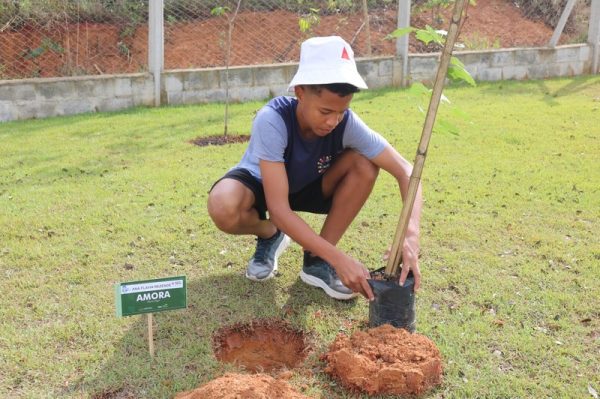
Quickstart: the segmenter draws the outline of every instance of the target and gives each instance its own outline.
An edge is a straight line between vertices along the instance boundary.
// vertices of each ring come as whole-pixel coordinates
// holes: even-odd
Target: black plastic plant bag
[[[409,274],[403,286],[399,285],[397,279],[391,280],[380,280],[370,279],[368,281],[373,291],[375,298],[369,305],[369,327],[376,327],[385,324],[390,324],[395,327],[402,328],[414,333],[416,327],[415,316],[415,307],[414,278],[411,271]],[[379,272],[379,270],[372,273],[374,274]]]

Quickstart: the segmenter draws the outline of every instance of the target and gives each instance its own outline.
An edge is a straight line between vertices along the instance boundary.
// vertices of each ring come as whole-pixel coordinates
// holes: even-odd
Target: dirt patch
[[[303,332],[294,329],[287,323],[283,321],[265,320],[260,320],[245,324],[238,324],[222,328],[215,334],[213,340],[216,358],[221,361],[236,364],[252,372],[266,372],[288,368],[293,368],[297,366],[305,359],[308,352],[307,340]]]
[[[211,136],[203,137],[198,137],[189,141],[191,143],[201,147],[211,145],[221,145],[246,142],[250,139],[250,135],[226,135],[228,136],[220,135],[215,135]]]
[[[478,1],[476,6],[469,7],[468,16],[459,40],[475,49],[488,45],[493,45],[495,41],[502,48],[516,47],[545,46],[552,35],[553,29],[542,22],[528,19],[524,17],[520,9],[512,2],[501,0]],[[561,43],[569,39],[567,35],[562,35]]]
[[[340,333],[331,346],[329,352],[321,357],[328,363],[325,371],[340,381],[347,388],[364,392],[369,394],[418,395],[423,393],[432,387],[441,383],[442,379],[442,359],[439,351],[433,342],[423,335],[410,333],[403,329],[398,329],[388,325],[383,325],[363,332],[359,331],[348,337]]]
[[[92,399],[135,399],[136,395],[132,392],[124,388],[120,389],[110,390],[105,391],[92,395]]]
[[[194,390],[177,394],[175,399],[256,399],[276,398],[297,399],[308,399],[310,398],[297,392],[293,389],[285,379],[272,377],[264,374],[247,375],[241,374],[225,374],[224,376],[216,379]]]

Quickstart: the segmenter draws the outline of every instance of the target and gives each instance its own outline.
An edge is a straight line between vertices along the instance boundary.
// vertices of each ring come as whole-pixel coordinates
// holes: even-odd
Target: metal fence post
[[[148,50],[148,64],[150,73],[152,73],[154,81],[154,102],[155,106],[161,106],[161,75],[164,68],[164,0],[149,0],[149,7]]]
[[[591,5],[591,10],[589,22],[588,42],[591,47],[592,51],[592,60],[591,73],[596,75],[599,71],[600,57],[600,0],[592,0]]]
[[[408,82],[408,71],[409,35],[407,34],[396,39],[396,55],[402,59],[402,76],[401,81],[402,86],[407,86]],[[411,0],[398,0],[398,17],[397,28],[405,28],[410,26],[410,18]]]
[[[559,20],[552,36],[548,44],[549,47],[555,47],[557,44],[563,31],[567,21],[577,0],[568,0],[568,1],[563,11]]]

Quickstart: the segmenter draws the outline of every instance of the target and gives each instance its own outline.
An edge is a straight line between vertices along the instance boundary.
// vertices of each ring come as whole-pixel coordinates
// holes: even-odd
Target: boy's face
[[[298,100],[297,115],[298,120],[302,133],[305,138],[310,138],[323,137],[329,134],[341,121],[353,97],[352,94],[342,97],[326,89],[317,92],[309,88],[299,86],[295,86],[295,93]]]

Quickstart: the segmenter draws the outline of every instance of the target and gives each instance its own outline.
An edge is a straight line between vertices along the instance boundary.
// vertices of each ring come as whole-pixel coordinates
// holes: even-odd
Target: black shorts
[[[332,198],[324,198],[322,190],[322,186],[323,174],[318,179],[306,186],[298,192],[289,195],[288,198],[290,206],[292,210],[319,214],[328,214],[331,208]],[[260,220],[266,220],[266,214],[267,208],[264,191],[262,183],[252,176],[248,170],[241,168],[236,168],[229,171],[222,177],[214,183],[210,190],[219,182],[226,178],[237,180],[246,186],[254,193],[255,199],[254,207],[258,212]]]

